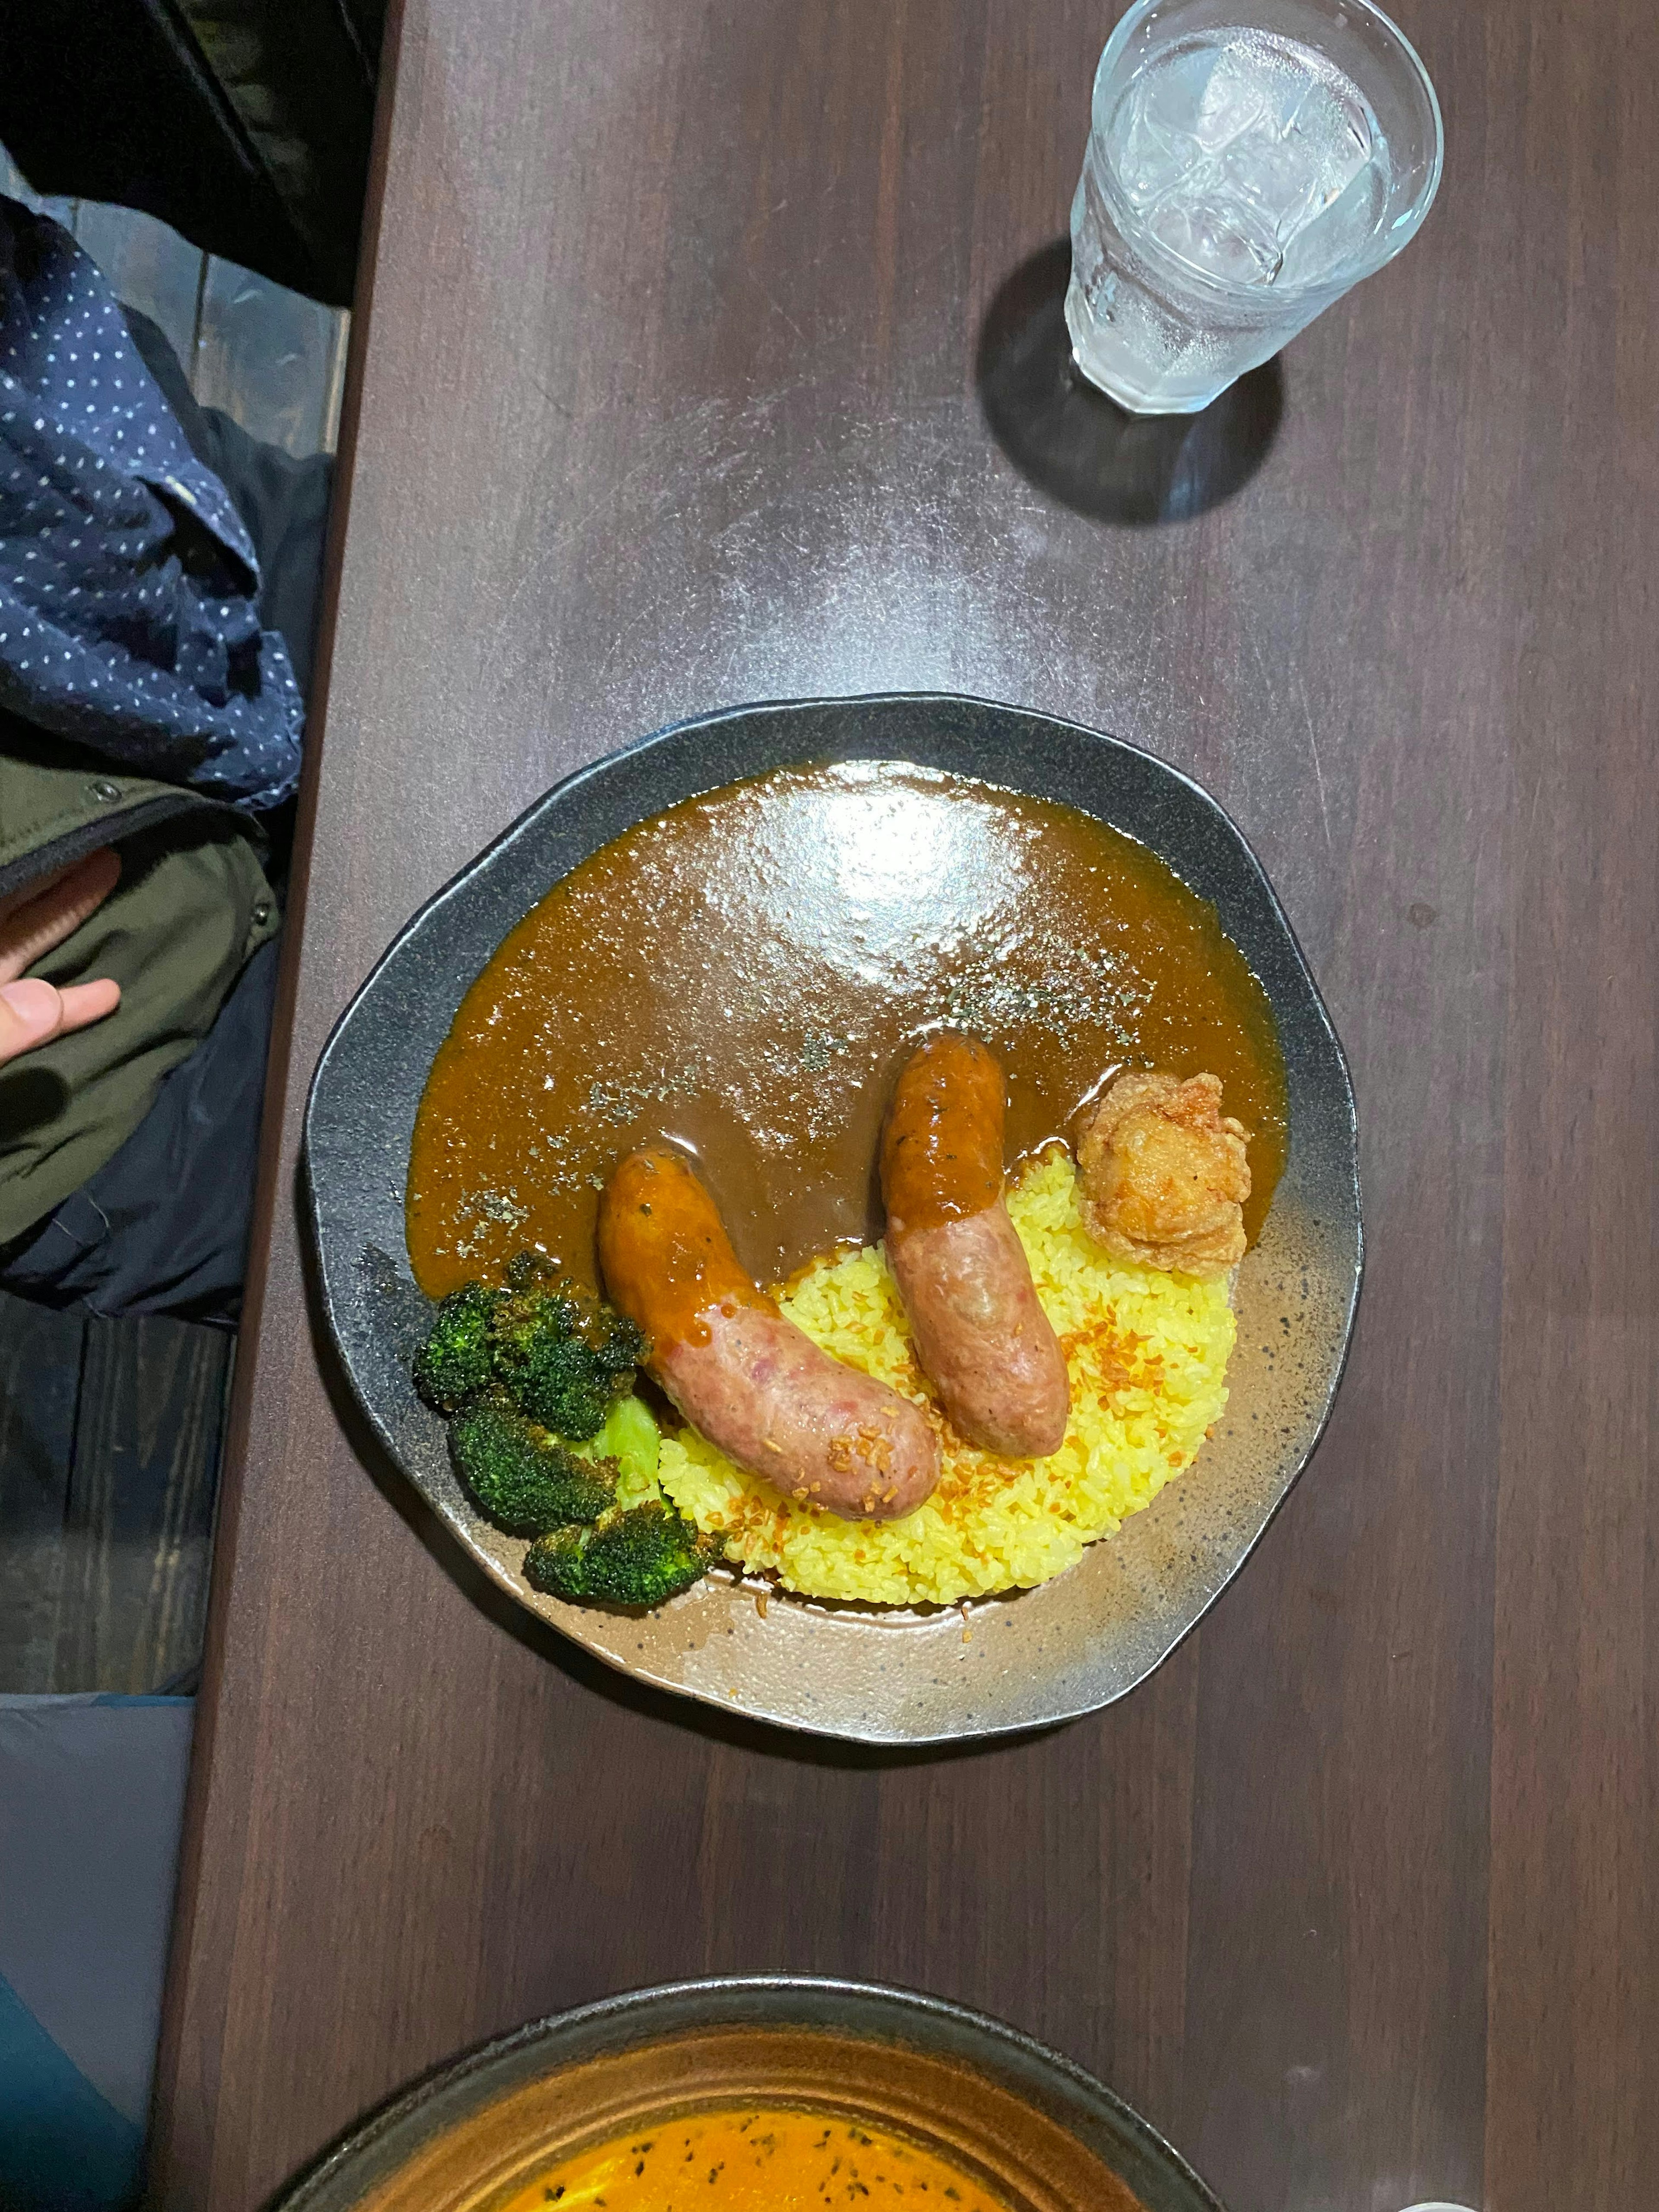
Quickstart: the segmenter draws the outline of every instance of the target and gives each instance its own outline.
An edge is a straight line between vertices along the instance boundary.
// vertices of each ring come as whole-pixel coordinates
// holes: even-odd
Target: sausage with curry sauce
[[[888,1386],[830,1358],[781,1313],[738,1261],[713,1199],[683,1156],[658,1144],[629,1153],[611,1173],[599,1203],[598,1252],[610,1296],[649,1337],[648,1368],[686,1419],[733,1462],[765,1479],[788,1498],[849,1518],[891,1519],[910,1513],[932,1492],[939,1476],[939,1448],[925,1413]]]
[[[1069,1418],[1069,1382],[1060,1346],[1036,1297],[1025,1254],[1002,1200],[1006,1092],[1001,1066],[987,1047],[970,1036],[946,1031],[929,1038],[909,1059],[901,1074],[883,1133],[881,1167],[888,1258],[910,1320],[920,1363],[936,1386],[951,1424],[974,1445],[1008,1457],[1042,1456],[1055,1451],[1063,1439]]]

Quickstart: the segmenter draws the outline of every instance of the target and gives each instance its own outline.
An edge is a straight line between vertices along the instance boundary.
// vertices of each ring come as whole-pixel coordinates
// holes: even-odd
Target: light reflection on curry
[[[1068,806],[902,763],[858,763],[785,769],[685,802],[633,828],[574,871],[509,934],[470,991],[434,1062],[417,1115],[408,1188],[407,1236],[416,1280],[435,1297],[535,1246],[592,1286],[598,1191],[618,1159],[637,1144],[664,1138],[689,1152],[719,1202],[739,1259],[760,1283],[781,1283],[817,1255],[881,1234],[876,1166],[881,1123],[898,1069],[920,1036],[947,1026],[969,1031],[994,1048],[1008,1074],[1008,1165],[1070,1132],[1080,1108],[1123,1066],[1219,1076],[1229,1109],[1252,1132],[1249,1233],[1258,1231],[1285,1160],[1285,1078],[1265,993],[1207,907],[1147,849]]]
[[[960,2168],[920,2145],[842,2115],[789,2108],[752,2106],[664,2120],[570,2157],[510,2197],[500,2212],[830,2212],[846,2206],[864,2212],[1006,2212],[1001,2200]]]

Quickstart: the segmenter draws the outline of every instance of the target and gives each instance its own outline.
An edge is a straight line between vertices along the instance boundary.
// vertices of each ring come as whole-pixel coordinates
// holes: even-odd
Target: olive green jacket
[[[277,902],[262,869],[264,841],[251,817],[185,789],[101,767],[88,755],[82,765],[63,765],[71,749],[43,743],[9,720],[0,726],[0,900],[106,844],[117,847],[122,877],[106,901],[77,931],[27,971],[60,986],[109,975],[121,984],[122,1002],[114,1014],[0,1066],[0,1246],[36,1224],[112,1157],[148,1111],[161,1079],[204,1036],[246,959],[280,926]]]

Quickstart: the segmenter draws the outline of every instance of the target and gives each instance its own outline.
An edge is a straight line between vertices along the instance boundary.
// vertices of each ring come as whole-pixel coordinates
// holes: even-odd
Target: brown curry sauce
[[[721,1211],[738,1260],[759,1284],[783,1282],[818,1254],[878,1237],[882,1223],[876,1171],[881,1127],[899,1068],[923,1036],[950,1027],[984,1039],[1006,1073],[1008,1165],[1071,1132],[1079,1109],[1124,1065],[1218,1074],[1226,1109],[1252,1132],[1247,1229],[1255,1238],[1284,1164],[1285,1079],[1267,995],[1208,907],[1146,848],[1067,805],[903,763],[856,762],[784,769],[684,802],[634,827],[574,870],[507,936],[468,993],[432,1068],[416,1117],[407,1196],[407,1238],[416,1280],[433,1297],[499,1269],[526,1244],[548,1252],[581,1285],[594,1283],[597,1194],[622,1155],[661,1138],[690,1153]]]

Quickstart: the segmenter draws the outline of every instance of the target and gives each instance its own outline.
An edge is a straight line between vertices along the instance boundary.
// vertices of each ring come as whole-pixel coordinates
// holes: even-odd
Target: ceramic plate
[[[629,1994],[529,2026],[441,2070],[386,2106],[323,2158],[278,2205],[276,2212],[489,2212],[574,2150],[692,2111],[757,2102],[820,2108],[901,2133],[976,2174],[1014,2212],[1223,2212],[1216,2199],[1174,2151],[1132,2110],[1079,2069],[1003,2024],[940,2001],[870,1984],[784,1977],[690,1983]]]
[[[515,1599],[609,1663],[660,1687],[797,1729],[878,1743],[927,1742],[1029,1729],[1080,1714],[1122,1696],[1170,1653],[1242,1565],[1311,1454],[1327,1418],[1346,1357],[1360,1282],[1362,1250],[1354,1100],[1340,1045],[1291,930],[1254,854],[1213,799],[1174,769],[1122,741],[1024,710],[949,696],[901,696],[744,707],[672,727],[584,769],[546,795],[418,912],[342,1016],[320,1058],[307,1109],[305,1159],[325,1311],[353,1388],[386,1449],[472,1556]],[[1262,1233],[1237,1278],[1237,1335],[1226,1413],[1190,1468],[1069,1572],[1037,1589],[940,1613],[884,1612],[775,1597],[763,1617],[752,1591],[718,1571],[665,1608],[641,1618],[533,1594],[515,1570],[522,1548],[478,1516],[453,1474],[442,1424],[414,1394],[410,1365],[432,1310],[413,1282],[404,1239],[403,1198],[413,1121],[428,1069],[467,988],[508,930],[571,868],[639,820],[694,794],[791,763],[847,757],[910,761],[1072,804],[1153,848],[1218,914],[1268,993],[1288,1073],[1289,1154]]]

